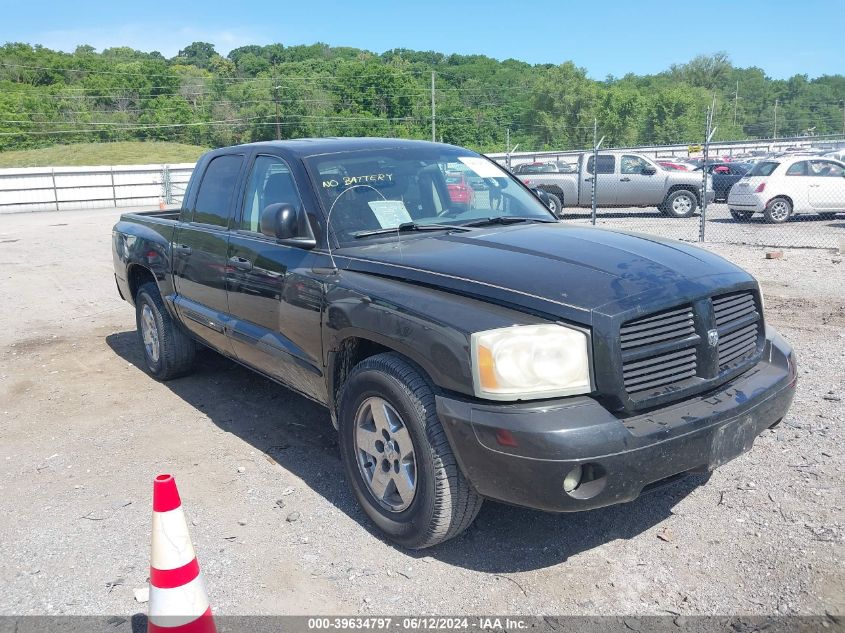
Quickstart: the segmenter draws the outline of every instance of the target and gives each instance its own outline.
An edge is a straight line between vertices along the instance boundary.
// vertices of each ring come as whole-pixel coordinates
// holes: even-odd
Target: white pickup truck
[[[588,207],[592,205],[593,179],[596,178],[596,204],[601,207],[656,207],[670,217],[682,218],[692,216],[706,195],[708,204],[714,200],[714,193],[711,175],[707,176],[706,193],[702,194],[702,179],[701,172],[670,171],[663,168],[649,158],[636,153],[622,152],[600,152],[597,158],[597,169],[593,166],[596,158],[591,151],[577,155],[576,165],[568,164],[564,170],[559,163],[549,163],[550,169],[540,171],[517,165],[513,171],[525,184],[548,194],[550,208],[559,215],[564,207]],[[528,171],[540,173],[522,173]]]

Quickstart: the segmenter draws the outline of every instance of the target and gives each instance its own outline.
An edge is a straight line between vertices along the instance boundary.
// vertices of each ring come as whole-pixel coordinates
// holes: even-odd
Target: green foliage
[[[124,142],[60,144],[45,148],[4,152],[0,153],[0,168],[13,167],[75,166],[83,166],[149,164],[169,164],[194,162],[209,148],[175,143],[128,141]]]
[[[83,44],[70,54],[22,43],[8,43],[0,48],[0,151],[73,143],[142,140],[171,141],[209,147],[276,138],[285,138],[334,135],[374,135],[431,138],[431,71],[436,73],[436,139],[485,151],[503,151],[507,132],[521,150],[586,148],[592,144],[594,119],[607,148],[656,143],[698,143],[703,140],[705,113],[715,97],[718,140],[771,137],[777,108],[778,136],[841,133],[845,79],[842,75],[771,80],[760,68],[735,68],[725,53],[698,57],[659,74],[594,80],[573,63],[532,65],[512,59],[499,61],[480,55],[446,55],[437,52],[396,49],[378,55],[365,50],[324,44],[243,46],[221,57],[210,43],[193,42],[171,59],[121,46],[99,52]]]

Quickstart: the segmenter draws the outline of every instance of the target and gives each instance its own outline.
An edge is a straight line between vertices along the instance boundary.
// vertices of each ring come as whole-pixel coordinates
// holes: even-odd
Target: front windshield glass
[[[554,219],[543,204],[497,164],[468,150],[444,147],[383,149],[342,152],[315,156],[305,159],[328,219],[328,225],[340,243],[348,243],[365,233],[394,228],[411,223],[418,225],[461,225],[482,219],[504,217],[534,218],[543,221]]]

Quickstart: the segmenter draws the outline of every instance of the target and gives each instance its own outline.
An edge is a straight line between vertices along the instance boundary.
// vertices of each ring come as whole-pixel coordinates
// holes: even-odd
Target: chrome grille
[[[761,330],[761,321],[755,297],[752,293],[747,291],[716,297],[712,300],[717,330],[719,334],[718,354],[719,372],[723,371],[737,366],[750,357],[756,354]]]

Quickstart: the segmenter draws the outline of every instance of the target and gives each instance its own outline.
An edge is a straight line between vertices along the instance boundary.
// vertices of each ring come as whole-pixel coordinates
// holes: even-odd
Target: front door
[[[645,206],[652,206],[662,203],[664,195],[664,178],[659,174],[663,173],[653,164],[642,157],[634,155],[622,155],[620,165],[616,204],[620,205]]]
[[[321,313],[323,298],[323,285],[309,274],[323,255],[293,246],[284,245],[261,233],[259,223],[261,211],[270,204],[285,203],[302,209],[302,202],[293,176],[287,163],[279,157],[261,154],[256,156],[250,169],[242,207],[230,236],[226,276],[232,345],[239,360],[284,383],[298,391],[321,401],[325,399],[325,383],[322,373]]]
[[[176,291],[175,307],[184,325],[201,339],[220,351],[231,354],[225,328],[228,309],[225,281],[229,226],[239,176],[244,164],[244,156],[239,154],[224,154],[212,158],[207,164],[201,178],[197,194],[193,201],[193,208],[185,216],[186,221],[178,226],[172,246],[174,279]]]
[[[826,211],[845,211],[845,169],[837,163],[829,160],[811,160],[809,174],[809,198],[810,204],[814,209]]]

